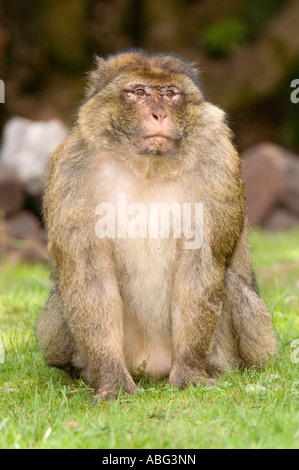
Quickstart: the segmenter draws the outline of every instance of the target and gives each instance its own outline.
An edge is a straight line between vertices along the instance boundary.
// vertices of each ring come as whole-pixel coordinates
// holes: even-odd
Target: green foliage
[[[201,33],[201,41],[207,53],[216,58],[227,57],[234,53],[246,42],[248,35],[248,28],[245,22],[239,18],[230,18],[207,26]]]
[[[1,266],[0,281],[0,335],[5,351],[4,363],[0,363],[0,448],[169,448],[298,448],[299,436],[298,420],[299,376],[299,364],[292,361],[292,341],[299,337],[299,298],[298,294],[299,232],[295,231],[277,235],[254,229],[251,236],[251,242],[258,279],[262,293],[272,313],[279,343],[278,357],[261,370],[253,369],[229,372],[220,378],[218,386],[211,388],[189,386],[185,391],[179,391],[169,386],[167,380],[156,382],[147,380],[143,363],[140,367],[141,378],[138,382],[138,392],[134,397],[123,394],[115,401],[92,404],[93,390],[82,381],[73,379],[61,371],[46,367],[34,335],[34,327],[38,313],[42,307],[51,288],[48,269],[43,265],[12,265],[7,263]]]
[[[244,3],[244,17],[250,28],[251,35],[258,34],[256,33],[262,32],[270,18],[275,15],[278,11],[283,5],[283,0],[262,0],[264,1],[256,0],[246,0]]]
[[[235,17],[228,17],[210,24],[202,30],[200,36],[202,44],[206,52],[211,56],[215,58],[225,58],[229,57],[240,49],[244,44],[258,35],[266,26],[268,21],[278,12],[281,7],[283,2],[280,0],[266,0],[261,2],[260,0],[246,0],[240,7],[239,15]]]

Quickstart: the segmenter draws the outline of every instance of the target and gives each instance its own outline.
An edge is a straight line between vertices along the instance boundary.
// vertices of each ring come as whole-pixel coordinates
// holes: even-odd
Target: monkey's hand
[[[181,390],[183,389],[191,383],[192,385],[197,386],[199,385],[212,387],[217,385],[217,380],[213,378],[209,378],[205,370],[196,370],[191,368],[186,365],[182,365],[180,366],[174,366],[170,372],[169,381],[170,385],[175,387]]]

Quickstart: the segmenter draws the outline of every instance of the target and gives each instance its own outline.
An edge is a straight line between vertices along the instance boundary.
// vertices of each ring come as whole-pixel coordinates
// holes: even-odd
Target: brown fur
[[[116,395],[122,386],[124,391],[132,394],[137,388],[132,378],[141,362],[146,360],[148,373],[154,377],[168,376],[171,384],[182,388],[189,383],[214,383],[211,374],[236,366],[263,365],[276,350],[269,312],[256,290],[247,238],[247,225],[244,210],[244,189],[239,167],[239,157],[231,142],[231,134],[225,122],[223,111],[205,100],[199,87],[196,67],[171,56],[152,56],[134,52],[120,54],[104,60],[98,58],[95,70],[90,74],[86,99],[79,110],[77,122],[67,138],[52,156],[49,167],[44,206],[45,219],[49,238],[48,248],[54,264],[56,286],[38,320],[37,335],[49,364],[73,370],[94,385],[97,396]],[[202,202],[204,209],[203,243],[200,249],[185,249],[183,239],[99,239],[94,232],[97,221],[94,208],[101,202],[116,203],[117,194],[125,194],[128,202],[141,202],[147,206],[151,202]],[[131,104],[123,90],[131,84],[140,82],[152,87],[173,86],[181,90],[177,104],[165,102],[154,93],[138,104]],[[140,144],[146,129],[152,129],[166,114],[166,131],[172,132],[176,140],[172,147],[161,147],[158,139],[157,148],[140,151]]]

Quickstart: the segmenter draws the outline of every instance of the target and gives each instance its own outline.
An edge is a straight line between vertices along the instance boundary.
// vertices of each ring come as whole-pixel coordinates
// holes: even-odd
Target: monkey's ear
[[[200,79],[201,71],[199,65],[195,62],[190,62],[185,65],[187,65],[186,69],[189,76],[198,87],[204,96],[204,91],[203,91],[201,86]]]
[[[192,62],[191,64],[190,62],[190,67],[192,72],[197,78],[198,80],[201,74],[201,71],[199,66],[196,62]]]
[[[87,97],[91,96],[97,89],[98,88],[101,76],[105,67],[106,62],[105,59],[101,58],[96,55],[94,57],[94,67],[87,75],[87,80],[85,89],[85,93]]]

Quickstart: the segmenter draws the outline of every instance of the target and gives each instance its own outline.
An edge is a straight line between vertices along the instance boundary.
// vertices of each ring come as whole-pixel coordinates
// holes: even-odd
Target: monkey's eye
[[[165,91],[165,96],[168,97],[173,97],[175,93],[174,92],[173,90],[169,89]]]
[[[138,88],[135,90],[135,94],[139,96],[145,96],[146,94],[145,90],[142,88]]]

